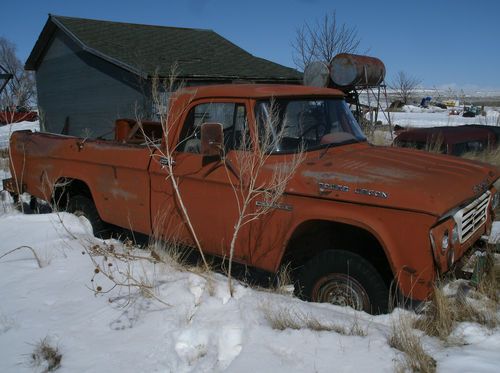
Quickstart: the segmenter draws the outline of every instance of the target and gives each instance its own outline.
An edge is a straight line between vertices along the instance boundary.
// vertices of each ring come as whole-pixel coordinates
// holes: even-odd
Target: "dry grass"
[[[456,298],[453,316],[455,322],[474,322],[487,327],[491,329],[496,327],[500,323],[496,314],[496,303],[487,299],[485,300],[475,301],[462,296],[457,298]]]
[[[282,331],[288,329],[298,330],[307,329],[315,331],[332,331],[345,336],[367,336],[367,331],[359,324],[359,320],[355,317],[352,324],[348,327],[336,324],[323,322],[319,320],[311,314],[305,314],[299,311],[287,308],[283,308],[275,309],[267,306],[262,308],[265,317],[273,329]]]
[[[30,355],[30,364],[32,367],[41,368],[43,372],[51,372],[57,370],[61,365],[62,355],[59,350],[57,346],[52,346],[49,341],[47,337],[36,343],[34,351]]]
[[[187,270],[189,267],[189,257],[192,251],[192,249],[175,242],[168,242],[161,240],[155,240],[150,241],[149,245],[144,249],[149,251],[151,256],[160,262],[167,263],[174,267],[175,269],[183,271]]]
[[[500,299],[499,295],[500,289],[500,262],[498,263],[495,262],[495,255],[490,252],[486,257],[485,268],[485,272],[478,285],[477,290],[491,300],[499,304]]]
[[[379,146],[390,146],[392,142],[391,135],[388,128],[387,130],[376,129],[374,130],[366,133],[369,142],[374,145]]]
[[[435,286],[432,297],[423,317],[416,319],[414,326],[419,329],[425,332],[427,335],[439,337],[441,339],[446,339],[450,334],[454,326],[454,302],[445,295],[441,287]]]
[[[467,159],[475,160],[491,164],[500,167],[500,147],[493,147],[495,148],[481,152],[478,152],[466,153],[461,156]]]
[[[471,289],[466,296],[463,291],[459,290],[455,296],[447,296],[441,286],[434,287],[433,295],[422,316],[416,320],[414,326],[429,335],[438,337],[446,342],[457,323],[464,322],[474,322],[489,328],[494,328],[500,324],[500,321],[497,314],[499,285],[498,278],[499,274],[498,269],[494,264],[492,255],[488,255],[485,269],[485,273],[477,287],[477,291]]]
[[[399,362],[399,365],[396,370],[403,372],[410,371],[414,372],[431,373],[436,372],[436,361],[424,351],[420,339],[415,333],[412,328],[412,319],[401,315],[398,320],[392,324],[392,331],[388,339],[388,342],[390,346],[404,353],[403,360]]]
[[[276,275],[275,285],[270,289],[271,291],[282,295],[286,295],[293,294],[293,290],[290,290],[290,285],[293,284],[292,278],[291,271],[290,262],[281,267],[279,271]]]

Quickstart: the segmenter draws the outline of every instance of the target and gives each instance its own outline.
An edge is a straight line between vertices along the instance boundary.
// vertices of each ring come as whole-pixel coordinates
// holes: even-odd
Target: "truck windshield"
[[[306,151],[326,147],[358,142],[367,140],[344,100],[340,99],[302,99],[298,100],[284,99],[270,99],[272,100],[259,101],[256,106],[256,115],[258,126],[260,145],[265,151],[279,153],[288,153],[298,151],[302,149]]]

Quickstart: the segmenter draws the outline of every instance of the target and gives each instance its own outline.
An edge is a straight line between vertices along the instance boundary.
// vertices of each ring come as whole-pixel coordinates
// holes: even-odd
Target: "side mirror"
[[[222,124],[218,123],[203,123],[201,126],[201,154],[208,157],[221,156],[224,142],[223,128]]]

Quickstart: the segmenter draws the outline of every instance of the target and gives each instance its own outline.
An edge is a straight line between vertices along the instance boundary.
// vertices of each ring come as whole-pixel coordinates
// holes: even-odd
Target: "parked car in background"
[[[480,125],[466,125],[462,126],[451,126],[409,129],[404,131],[400,131],[394,141],[394,146],[436,151],[441,153],[459,156],[465,153],[472,152],[480,152],[495,147],[499,143],[500,129],[492,126]]]

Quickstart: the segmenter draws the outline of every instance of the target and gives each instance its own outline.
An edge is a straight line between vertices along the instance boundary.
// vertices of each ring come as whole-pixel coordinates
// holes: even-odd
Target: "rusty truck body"
[[[232,185],[237,183],[238,170],[227,171],[220,157],[202,148],[219,141],[227,160],[234,160],[240,150],[243,133],[253,139],[251,152],[267,151],[272,153],[261,177],[271,176],[272,170],[287,163],[295,151],[305,152],[305,158],[289,182],[279,203],[272,206],[270,213],[246,226],[239,234],[233,260],[275,274],[285,263],[291,263],[298,294],[308,300],[347,305],[370,312],[384,312],[387,308],[391,283],[406,298],[418,301],[428,299],[437,278],[453,269],[473,246],[490,231],[498,196],[493,185],[500,175],[497,168],[485,164],[442,155],[428,154],[409,149],[374,146],[368,143],[345,102],[343,93],[335,89],[276,85],[218,85],[185,89],[171,96],[167,138],[159,132],[158,147],[153,150],[147,146],[122,123],[115,140],[99,140],[44,133],[15,132],[11,139],[13,186],[42,199],[63,202],[71,212],[80,204],[96,230],[108,223],[149,235],[156,234],[194,245],[169,180],[166,164],[172,164],[189,217],[206,253],[227,257],[238,209]],[[286,127],[280,145],[273,149],[259,149],[259,128],[265,127],[270,105],[277,105],[279,120],[273,125]],[[220,132],[208,139],[203,126],[220,122]],[[161,151],[168,143],[174,154],[168,160]],[[256,200],[255,206],[267,202]]]

